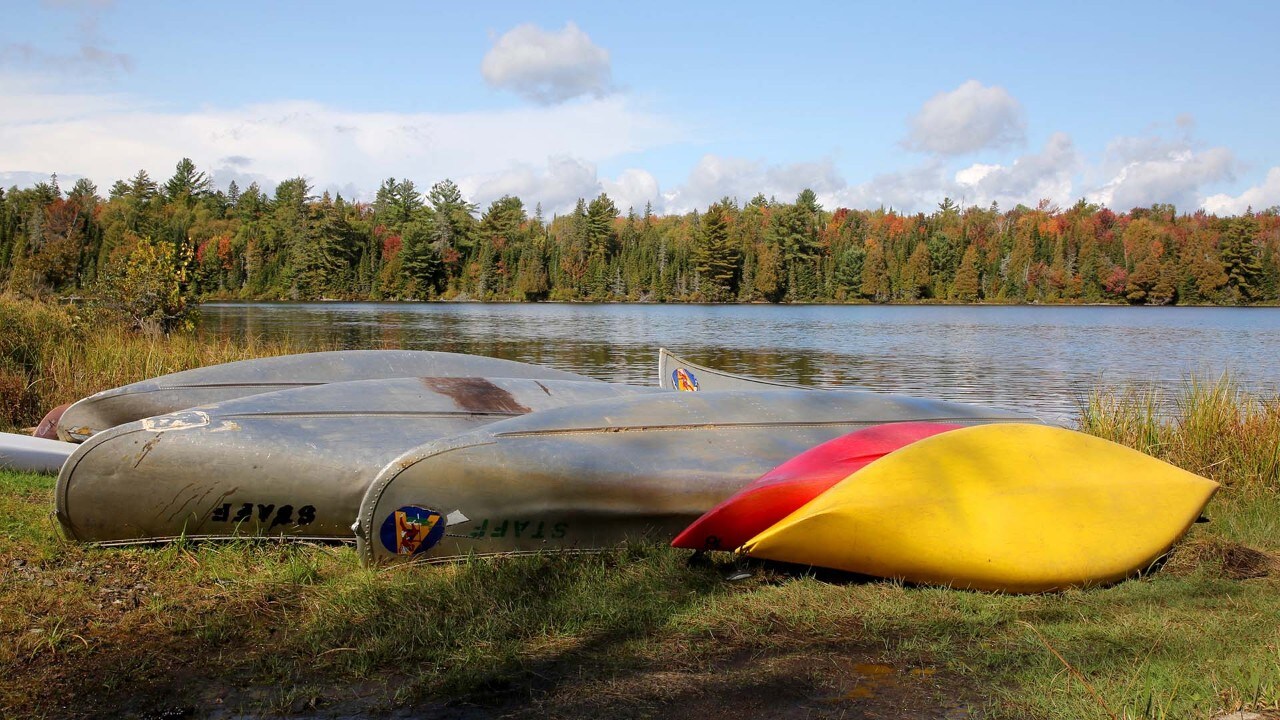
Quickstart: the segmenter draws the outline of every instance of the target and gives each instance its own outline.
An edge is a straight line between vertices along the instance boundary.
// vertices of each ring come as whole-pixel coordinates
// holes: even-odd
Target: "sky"
[[[743,203],[759,193],[786,201],[810,187],[825,206],[929,211],[947,196],[963,205],[1072,204],[1082,197],[1120,211],[1159,202],[1226,215],[1280,204],[1280,55],[1276,45],[1278,2],[815,3],[561,2],[528,3],[148,2],[123,0],[8,0],[0,6],[0,185],[30,186],[56,173],[63,188],[86,176],[105,194],[111,183],[144,170],[161,182],[188,156],[220,186],[256,182],[268,192],[281,180],[303,175],[317,190],[369,201],[385,178],[410,179],[422,190],[448,177],[480,208],[508,193],[555,214],[606,191],[620,208],[680,214],[730,196]]]

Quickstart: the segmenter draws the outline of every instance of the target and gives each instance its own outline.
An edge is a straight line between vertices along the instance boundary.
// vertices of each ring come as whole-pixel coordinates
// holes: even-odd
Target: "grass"
[[[686,552],[640,544],[596,555],[542,555],[379,570],[362,569],[350,547],[242,541],[99,550],[62,541],[50,516],[53,478],[0,471],[0,717],[87,717],[323,713],[360,716],[408,704],[423,714],[535,717],[698,717],[797,716],[934,717],[949,709],[990,718],[1208,718],[1233,709],[1280,710],[1280,483],[1277,478],[1277,402],[1245,395],[1226,378],[1216,383],[1190,383],[1174,401],[1174,416],[1161,418],[1164,399],[1141,393],[1097,393],[1081,411],[1082,429],[1144,450],[1225,484],[1208,509],[1212,522],[1195,526],[1156,573],[1107,588],[1030,596],[1006,596],[807,573],[752,563],[748,580],[725,581],[740,566],[728,555],[691,565]],[[42,335],[17,341],[0,328],[0,358],[35,375],[40,404],[184,366],[231,359],[243,349],[191,340],[146,340],[78,329],[70,311],[26,307],[24,322]],[[97,360],[60,347],[70,338],[100,336]]]
[[[224,339],[210,339],[179,333],[168,337],[141,334],[129,330],[109,316],[92,308],[0,298],[0,431],[11,432],[36,425],[47,410],[105,389],[181,370],[244,359],[328,349],[285,341],[263,341],[252,338],[242,343]]]
[[[1280,397],[1261,398],[1245,393],[1229,375],[1212,382],[1192,378],[1175,398],[1169,399],[1154,389],[1103,390],[1092,393],[1084,403],[1080,415],[1081,430],[1137,449],[1217,481],[1237,492],[1280,493]],[[1174,407],[1173,417],[1163,417],[1162,407]]]
[[[1280,549],[1280,502],[1273,496],[1232,497],[1213,508],[1215,522],[1197,527],[1160,572],[1110,588],[1031,596],[1009,596],[794,574],[760,565],[751,579],[733,584],[722,579],[734,566],[729,559],[691,566],[684,551],[637,545],[598,555],[547,555],[384,570],[362,569],[350,547],[237,542],[102,551],[59,541],[48,519],[52,478],[0,472],[0,511],[5,519],[0,540],[0,661],[0,714],[51,717],[201,707],[220,698],[225,708],[259,712],[333,708],[358,697],[362,712],[407,703],[473,704],[518,715],[641,716],[698,701],[723,706],[774,702],[726,681],[742,671],[790,703],[850,709],[880,702],[957,703],[977,717],[1204,718],[1227,709],[1280,707],[1280,583],[1269,565],[1242,576],[1206,547],[1252,547],[1269,563]],[[890,668],[895,686],[868,691],[863,666]]]

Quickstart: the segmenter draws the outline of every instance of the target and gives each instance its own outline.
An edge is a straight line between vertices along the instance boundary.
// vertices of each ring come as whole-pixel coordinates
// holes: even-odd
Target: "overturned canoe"
[[[55,407],[47,412],[35,428],[31,434],[35,437],[52,440],[58,440],[57,427],[59,420],[68,408],[70,407],[71,403],[66,403]]]
[[[75,445],[55,440],[14,433],[0,433],[0,468],[25,472],[52,474],[57,473],[75,449]]]
[[[356,535],[364,562],[454,557],[462,555],[549,550],[600,549],[633,537],[667,542],[697,517],[765,471],[825,441],[866,425],[923,420],[962,424],[1027,420],[1025,415],[987,408],[861,391],[759,390],[642,395],[555,409],[495,423],[473,432],[430,442],[395,459],[382,470],[361,503]]]
[[[744,376],[697,364],[675,355],[665,348],[659,348],[659,386],[665,389],[681,391],[718,391],[794,389],[821,390],[825,388],[807,387]]]
[[[186,537],[265,535],[350,539],[359,502],[376,473],[395,456],[432,438],[464,432],[491,422],[553,407],[661,390],[605,383],[517,378],[428,377],[342,382],[255,395],[133,422],[97,433],[82,444],[60,474],[55,496],[56,516],[69,537],[81,541],[120,544]]]
[[[481,356],[444,352],[392,350],[351,350],[299,354],[247,360],[187,370],[100,392],[77,402],[64,412],[58,422],[58,437],[79,443],[94,433],[122,424],[187,408],[280,390],[343,381],[413,377],[497,377],[595,381],[585,376],[535,365]]]
[[[699,550],[733,550],[818,496],[849,475],[883,456],[924,438],[961,427],[955,424],[916,422],[903,422],[876,426],[858,430],[822,444],[778,466],[710,510],[678,535],[671,543],[675,547]]]
[[[958,429],[916,442],[863,468],[745,544],[744,551],[753,556],[923,583],[1008,592],[1037,592],[1114,582],[1147,568],[1189,528],[1219,485],[1127,447],[1081,433],[1047,426],[1008,424]]]

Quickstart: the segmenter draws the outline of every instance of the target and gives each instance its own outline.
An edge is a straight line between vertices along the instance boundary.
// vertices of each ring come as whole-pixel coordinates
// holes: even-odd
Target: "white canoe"
[[[18,471],[52,474],[58,473],[65,461],[76,448],[75,444],[12,433],[0,433],[0,468]]]

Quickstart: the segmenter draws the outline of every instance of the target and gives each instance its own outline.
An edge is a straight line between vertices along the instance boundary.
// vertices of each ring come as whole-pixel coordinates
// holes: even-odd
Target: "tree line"
[[[650,207],[621,209],[606,195],[580,199],[570,213],[549,218],[517,197],[503,196],[482,210],[467,200],[453,182],[444,179],[424,191],[411,180],[387,178],[371,202],[354,202],[315,190],[302,176],[281,182],[270,195],[254,184],[220,189],[187,158],[167,181],[156,182],[144,171],[113,184],[103,198],[94,183],[82,178],[65,192],[54,177],[31,187],[0,189],[0,287],[22,296],[111,294],[121,304],[169,302],[157,315],[181,312],[181,297],[208,299],[746,302],[951,302],[1191,304],[1254,304],[1280,301],[1280,208],[1223,218],[1161,204],[1119,212],[1081,200],[1065,210],[1043,201],[1036,208],[962,207],[946,198],[930,213],[823,208],[809,189],[788,202],[759,195],[744,202],[729,197],[684,215],[656,215]]]

